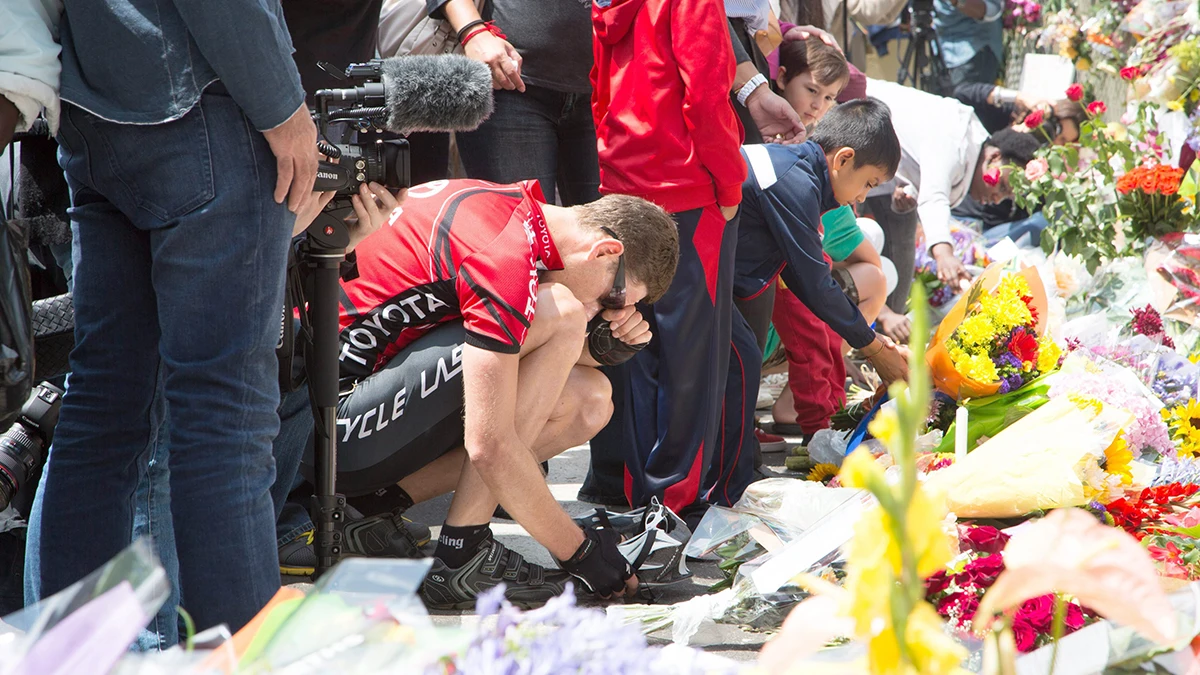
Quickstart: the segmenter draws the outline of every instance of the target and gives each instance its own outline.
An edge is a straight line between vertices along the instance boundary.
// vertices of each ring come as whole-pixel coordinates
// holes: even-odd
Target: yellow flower
[[[859,448],[846,457],[838,474],[841,485],[854,488],[865,488],[869,486],[884,486],[884,472],[877,464],[872,454],[864,448]],[[874,426],[883,413],[881,412],[868,428]],[[890,433],[895,434],[894,430]]]
[[[945,632],[940,618],[932,606],[925,602],[920,602],[909,617],[906,632],[908,646],[912,653],[914,664],[918,672],[924,675],[943,675],[958,672],[960,664],[968,655],[965,649]]]
[[[965,368],[959,369],[961,374],[966,377],[982,383],[992,383],[997,381],[999,376],[994,363],[986,353],[971,355],[965,364]]]
[[[877,439],[886,446],[890,448],[896,440],[899,422],[894,408],[884,408],[879,411],[868,425],[868,430],[873,437]]]
[[[1040,372],[1044,374],[1057,368],[1059,360],[1061,356],[1061,350],[1053,340],[1047,336],[1043,336],[1039,341],[1039,345],[1037,367]]]
[[[1188,356],[1189,361],[1194,364],[1200,362],[1200,352],[1195,352]],[[1197,90],[1197,93],[1200,94],[1200,90]]]
[[[956,337],[967,347],[990,344],[994,339],[996,333],[988,316],[983,313],[978,313],[967,318],[961,323],[956,331]]]
[[[1130,465],[1133,459],[1133,453],[1129,449],[1123,433],[1119,433],[1105,451],[1105,471],[1109,474],[1120,478],[1122,484],[1128,485],[1132,483],[1132,473]]]
[[[1172,438],[1177,444],[1178,450],[1180,455],[1188,458],[1200,455],[1200,404],[1194,399],[1190,399],[1187,403],[1161,412],[1163,418],[1170,428],[1172,433]]]
[[[1174,99],[1166,104],[1166,106],[1169,110],[1181,112],[1184,108],[1182,99]]]
[[[806,480],[817,482],[825,482],[839,473],[839,467],[830,463],[819,463],[814,466],[807,475]]]
[[[1078,71],[1083,72],[1089,70],[1091,66],[1091,62],[1086,58],[1080,58],[1075,62],[1075,66]]]
[[[1068,394],[1068,399],[1073,403],[1081,410],[1091,412],[1093,416],[1098,416],[1103,410],[1104,404],[1098,399],[1094,397],[1077,394]]]
[[[1193,89],[1190,95],[1190,99],[1194,102],[1200,102],[1200,87]]]

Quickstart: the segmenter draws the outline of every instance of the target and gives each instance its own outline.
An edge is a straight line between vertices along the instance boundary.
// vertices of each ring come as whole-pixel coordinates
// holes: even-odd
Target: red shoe
[[[761,429],[755,428],[755,435],[760,444],[761,451],[765,453],[770,452],[782,452],[786,450],[788,446],[788,442],[783,437],[767,433]]]

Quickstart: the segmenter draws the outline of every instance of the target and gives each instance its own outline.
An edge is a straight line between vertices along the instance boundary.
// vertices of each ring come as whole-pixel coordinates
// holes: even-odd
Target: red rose
[[[1027,115],[1024,121],[1024,125],[1030,129],[1035,129],[1041,126],[1044,121],[1044,112],[1040,109],[1036,109]]]
[[[1076,83],[1071,85],[1070,85],[1066,91],[1066,96],[1070,101],[1077,102],[1083,98],[1084,93],[1082,85]]]
[[[960,540],[976,552],[984,554],[995,554],[1001,552],[1010,537],[993,526],[967,526],[962,528]]]
[[[1120,76],[1123,80],[1132,81],[1138,78],[1141,74],[1140,68],[1133,66],[1128,66],[1120,69]]]
[[[1025,653],[1031,651],[1035,648],[1038,635],[1038,631],[1026,620],[1018,616],[1014,621],[1012,628],[1016,645],[1020,652]]]
[[[1054,596],[1050,594],[1032,598],[1021,605],[1016,614],[1018,620],[1023,618],[1040,633],[1049,632],[1052,626],[1053,618]]]
[[[1078,605],[1074,603],[1067,603],[1064,623],[1065,629],[1065,633],[1073,632],[1083,627],[1085,623],[1085,617],[1082,608]]]
[[[943,592],[949,587],[950,579],[945,571],[939,571],[929,577],[926,581],[926,585],[927,595],[932,596]]]
[[[983,588],[990,587],[1005,568],[1002,556],[998,554],[993,554],[976,559],[965,566],[963,573],[971,582]]]
[[[1022,362],[1036,362],[1037,358],[1038,345],[1036,337],[1022,330],[1017,330],[1013,334],[1009,341],[1007,347],[1010,352]]]
[[[1087,111],[1093,116],[1098,116],[1107,112],[1107,107],[1105,103],[1101,101],[1095,101],[1087,106]]]
[[[939,602],[936,609],[940,615],[950,620],[959,628],[965,627],[965,623],[972,620],[978,608],[980,601],[979,595],[971,592],[956,592]]]

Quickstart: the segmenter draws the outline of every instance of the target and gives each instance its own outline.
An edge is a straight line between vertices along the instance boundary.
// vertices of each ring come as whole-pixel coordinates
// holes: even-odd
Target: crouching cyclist
[[[538,605],[561,593],[572,576],[586,589],[606,599],[636,590],[638,580],[617,547],[619,536],[607,528],[579,528],[552,496],[538,463],[585,442],[606,424],[613,410],[611,386],[595,366],[633,354],[652,337],[634,303],[652,303],[668,289],[678,260],[678,230],[667,212],[639,198],[611,195],[586,205],[564,208],[546,204],[536,180],[503,186],[477,180],[449,180],[410,188],[405,202],[390,212],[370,208],[383,227],[356,247],[358,278],[342,282],[340,370],[343,388],[338,411],[338,487],[349,496],[385,492],[404,506],[455,493],[421,595],[432,609],[470,609],[481,592],[504,582],[508,599],[522,606]],[[562,570],[546,570],[494,540],[489,524],[498,503],[559,561]],[[283,425],[312,425],[308,406],[285,402]],[[601,352],[599,340],[589,340],[589,322],[598,315],[614,337]],[[304,464],[311,467],[311,435]],[[289,396],[307,397],[304,387]]]

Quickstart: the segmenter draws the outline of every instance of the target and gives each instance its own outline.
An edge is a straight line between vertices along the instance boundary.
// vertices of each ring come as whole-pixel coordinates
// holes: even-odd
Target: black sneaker
[[[281,576],[312,576],[315,572],[315,567],[317,560],[313,544],[314,538],[314,532],[309,530],[279,548],[279,564]]]
[[[436,558],[421,587],[420,594],[428,608],[438,610],[473,610],[479,595],[501,583],[506,585],[505,596],[515,606],[526,609],[542,605],[565,591],[570,575],[560,570],[550,570],[528,562],[518,553],[509,549],[490,537],[483,542],[470,562],[458,569],[452,569]]]
[[[405,558],[420,558],[425,557],[420,548],[429,543],[431,535],[428,528],[404,518],[400,512],[395,512],[368,517],[361,520],[347,522],[344,529],[345,546],[347,556]]]

